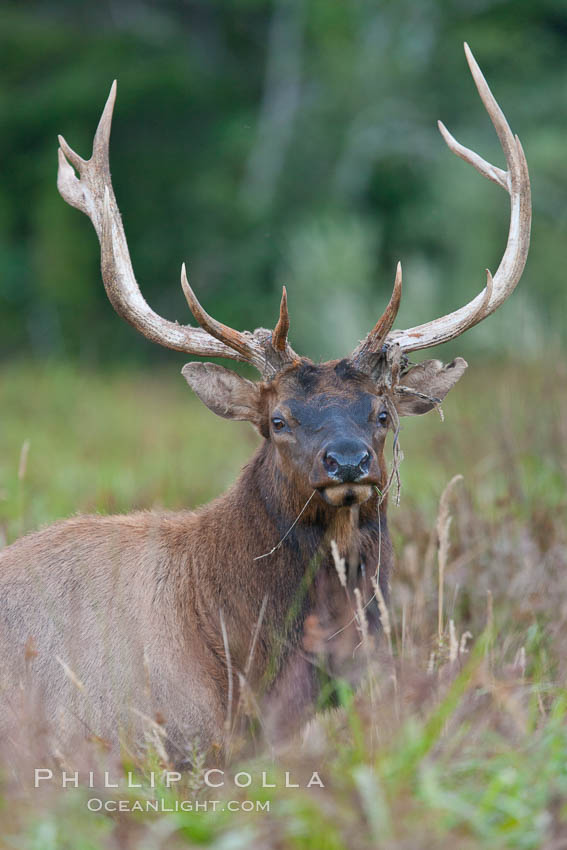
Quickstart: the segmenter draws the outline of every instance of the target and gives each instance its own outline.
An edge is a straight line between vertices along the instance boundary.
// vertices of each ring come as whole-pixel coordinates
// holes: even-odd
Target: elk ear
[[[182,374],[191,388],[210,410],[223,418],[249,421],[258,427],[261,421],[260,398],[260,391],[257,384],[219,365],[211,363],[193,362],[185,365],[182,369]]]
[[[395,389],[395,405],[399,415],[419,415],[428,412],[438,403],[442,401],[453,386],[463,375],[468,365],[464,358],[458,357],[446,366],[439,360],[427,360],[412,367],[406,374],[402,375],[400,382]]]

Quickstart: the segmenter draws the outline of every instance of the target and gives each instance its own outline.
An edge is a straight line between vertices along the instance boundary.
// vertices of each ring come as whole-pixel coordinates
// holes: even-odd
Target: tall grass
[[[338,686],[339,708],[319,713],[298,740],[276,755],[265,750],[248,757],[235,745],[228,776],[244,769],[255,778],[249,788],[231,784],[215,792],[203,786],[203,764],[196,756],[193,771],[172,789],[158,789],[165,801],[220,799],[219,811],[95,814],[86,810],[87,790],[32,789],[33,770],[23,754],[18,777],[3,773],[0,845],[46,850],[129,847],[332,848],[557,848],[567,846],[567,525],[567,391],[547,366],[484,366],[467,375],[446,402],[444,424],[434,414],[404,422],[401,506],[389,510],[397,560],[384,644],[366,655],[367,675],[360,691]],[[217,420],[194,401],[179,377],[142,374],[87,375],[63,368],[32,369],[24,365],[5,371],[0,378],[0,526],[8,542],[26,530],[77,511],[113,511],[158,505],[193,506],[224,490],[257,441],[248,427]],[[159,767],[159,751],[140,764],[124,758],[123,768],[143,777]],[[270,802],[270,811],[227,811],[227,800]],[[131,789],[118,794],[131,802],[145,799],[147,791]],[[315,769],[326,787],[303,787]],[[261,788],[262,770],[276,783],[277,788]],[[285,771],[300,788],[285,788]],[[25,440],[29,449],[22,473]]]

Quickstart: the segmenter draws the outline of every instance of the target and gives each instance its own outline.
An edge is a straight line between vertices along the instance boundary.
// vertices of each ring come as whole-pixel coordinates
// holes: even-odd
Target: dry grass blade
[[[364,607],[360,590],[357,586],[354,590],[356,605],[356,617],[357,627],[361,635],[363,645],[367,648],[368,642],[368,622],[364,608]]]
[[[440,648],[442,644],[444,628],[443,624],[444,620],[444,584],[445,572],[448,560],[449,546],[450,539],[449,535],[451,523],[451,516],[449,510],[449,502],[452,491],[454,487],[459,481],[463,480],[463,476],[459,474],[453,477],[446,486],[441,496],[436,527],[438,546],[438,643]]]
[[[18,478],[21,483],[25,478],[27,470],[27,466],[29,454],[30,444],[30,440],[26,439],[23,443],[21,449],[19,461],[18,472]]]
[[[166,748],[165,743],[167,739],[167,734],[164,728],[155,720],[131,705],[130,711],[142,720],[144,727],[145,734],[147,742],[153,747],[158,757],[163,765],[168,765],[170,760]]]
[[[382,627],[387,640],[390,655],[393,659],[393,649],[390,619],[388,609],[382,592],[378,583],[374,577],[372,577],[371,582],[377,602],[379,610]]]
[[[230,734],[232,727],[232,713],[233,691],[233,677],[232,664],[226,626],[222,609],[219,612],[222,635],[226,661],[228,680],[228,689],[227,716],[225,722],[225,730],[227,734]]]
[[[256,622],[252,640],[243,676],[248,677],[251,669],[258,638],[265,613],[268,599],[268,595],[266,594],[263,599],[258,618]]]
[[[268,557],[275,553],[281,546],[296,525],[308,506],[316,492],[314,489],[313,491],[305,503],[303,507],[292,524],[288,529],[284,535],[274,547],[268,552],[258,556],[253,559],[255,561]]]
[[[451,664],[456,661],[458,657],[459,651],[459,643],[457,639],[455,625],[454,621],[451,617],[449,624],[449,660]]]
[[[62,660],[59,656],[56,656],[56,659],[64,671],[66,675],[76,688],[81,691],[84,691],[84,685],[77,675],[74,672],[66,662]]]
[[[331,542],[331,551],[334,564],[341,586],[346,589],[347,585],[346,566],[345,558],[340,555],[336,541],[333,539]]]

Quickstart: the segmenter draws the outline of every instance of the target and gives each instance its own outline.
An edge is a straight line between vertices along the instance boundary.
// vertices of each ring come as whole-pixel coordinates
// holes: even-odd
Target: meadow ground
[[[221,801],[269,801],[269,811],[192,811],[153,814],[88,812],[86,790],[38,793],[14,779],[0,762],[0,846],[41,850],[207,846],[215,848],[288,848],[330,850],[365,848],[567,848],[567,373],[555,363],[474,367],[446,400],[444,423],[435,413],[403,422],[400,507],[391,502],[389,513],[396,558],[388,639],[376,657],[369,658],[367,684],[358,694],[344,690],[342,708],[330,713],[320,712],[301,746],[271,762],[267,754],[230,766],[230,772],[268,770],[271,777],[306,776],[318,769],[326,788],[233,787],[216,794]],[[159,505],[174,508],[199,505],[221,491],[232,481],[258,441],[249,425],[218,420],[196,401],[175,371],[98,373],[47,364],[43,366],[5,365],[0,375],[0,537],[2,546],[26,531],[76,512],[118,512]],[[172,805],[182,799],[205,801],[199,759],[193,771],[176,790],[162,791]],[[156,753],[134,768],[139,777],[157,766]],[[144,795],[133,790],[120,794],[132,802]],[[444,492],[447,484],[457,474],[464,476]],[[439,575],[444,589],[440,605]]]

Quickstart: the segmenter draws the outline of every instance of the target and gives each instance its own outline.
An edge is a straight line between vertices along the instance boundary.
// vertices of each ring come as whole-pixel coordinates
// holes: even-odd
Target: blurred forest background
[[[461,305],[483,287],[486,266],[495,271],[505,245],[509,212],[506,195],[448,152],[435,126],[440,117],[460,141],[500,165],[504,164],[496,136],[474,88],[461,46],[467,39],[527,154],[533,184],[534,218],[532,248],[526,272],[515,296],[498,314],[458,342],[455,351],[502,355],[549,356],[565,339],[565,264],[567,248],[567,6],[563,0],[395,0],[160,0],[102,0],[96,4],[71,0],[3,1],[0,6],[0,162],[0,357],[66,358],[87,366],[156,362],[169,356],[118,320],[107,301],[100,278],[97,239],[87,218],[61,201],[56,189],[57,132],[85,157],[90,155],[93,134],[113,78],[119,85],[111,145],[113,179],[138,280],[149,304],[166,318],[190,321],[178,280],[182,260],[188,261],[191,282],[207,311],[239,329],[274,323],[283,282],[289,289],[293,347],[315,358],[348,353],[389,298],[397,259],[403,262],[405,294],[397,325],[414,325]]]

